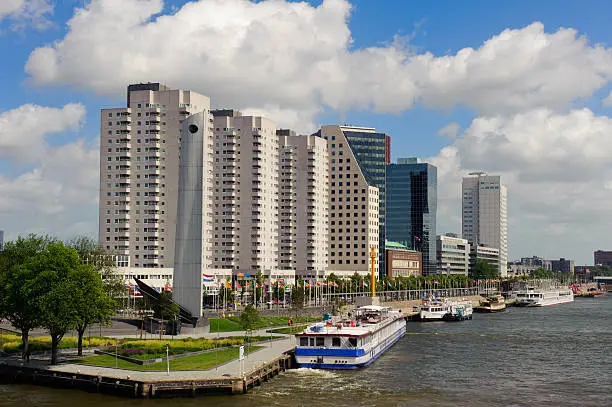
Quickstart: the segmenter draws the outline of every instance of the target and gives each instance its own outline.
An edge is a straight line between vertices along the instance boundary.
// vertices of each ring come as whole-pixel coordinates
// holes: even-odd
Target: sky
[[[573,258],[577,264],[592,264],[594,249],[612,250],[612,50],[607,42],[612,33],[609,17],[612,7],[610,1],[528,1],[496,2],[473,0],[468,2],[393,0],[323,0],[304,2],[277,0],[0,0],[0,227],[9,239],[28,233],[46,233],[67,239],[80,233],[96,237],[98,218],[100,108],[123,106],[128,83],[157,82],[211,96],[213,107],[230,107],[270,117],[283,127],[310,134],[322,124],[347,124],[374,127],[392,137],[392,159],[415,156],[438,167],[438,233],[461,232],[461,177],[475,170],[501,175],[508,189],[510,259],[536,255],[547,258]]]

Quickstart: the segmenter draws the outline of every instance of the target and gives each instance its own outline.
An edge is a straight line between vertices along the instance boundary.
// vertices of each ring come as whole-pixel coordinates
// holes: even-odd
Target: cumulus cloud
[[[584,247],[599,247],[609,234],[609,224],[601,220],[609,218],[612,192],[609,187],[612,174],[612,118],[597,115],[587,109],[573,110],[566,114],[559,114],[547,109],[537,109],[514,115],[475,118],[466,130],[449,146],[443,149],[439,155],[427,160],[438,167],[438,185],[440,231],[461,231],[461,177],[473,170],[485,170],[492,174],[500,174],[509,188],[509,228],[510,254],[517,256],[533,254],[552,257],[561,256],[587,260],[591,253],[584,253]],[[534,247],[541,252],[532,253]]]
[[[210,95],[214,104],[264,109],[265,105],[280,106],[285,110],[317,112],[321,104],[336,109],[371,109],[377,112],[400,112],[418,103],[434,108],[461,105],[471,108],[482,114],[523,111],[542,106],[554,108],[567,105],[577,98],[585,98],[610,81],[612,74],[612,54],[609,48],[591,44],[573,29],[560,29],[553,33],[546,33],[543,25],[537,22],[520,29],[509,29],[492,37],[476,49],[464,48],[451,55],[437,56],[429,52],[419,53],[404,41],[397,40],[381,46],[353,50],[348,21],[352,6],[347,0],[325,0],[318,8],[308,4],[275,0],[252,2],[245,0],[204,0],[188,2],[170,15],[160,15],[164,5],[162,0],[94,0],[77,10],[69,22],[66,36],[58,42],[34,49],[25,67],[33,82],[40,85],[68,85],[106,95],[123,95],[126,84],[141,81],[158,81]],[[276,118],[282,126],[282,118]]]
[[[86,113],[82,105],[67,105],[60,109],[37,106],[25,105],[0,115],[0,158],[14,159],[18,158],[33,161],[36,157],[36,167],[22,174],[12,178],[0,173],[0,223],[10,239],[29,232],[59,234],[63,237],[69,237],[78,233],[90,234],[96,230],[99,175],[99,149],[97,145],[88,145],[82,140],[73,141],[59,146],[49,147],[46,141],[53,133],[77,127]]]
[[[0,114],[0,159],[4,158],[21,162],[30,162],[38,160],[42,157],[47,148],[46,140],[50,135],[59,133],[69,130],[75,130],[79,128],[85,117],[85,107],[80,104],[68,104],[61,108],[53,108],[27,104]]]
[[[608,95],[607,97],[603,98],[601,102],[602,102],[603,106],[609,107],[612,106],[612,90]]]
[[[454,122],[453,122],[442,128],[437,132],[437,135],[449,138],[449,139],[454,140],[456,137],[460,129],[460,125],[458,123]]]
[[[14,29],[22,28],[27,25],[40,29],[48,27],[50,23],[47,18],[53,11],[53,5],[51,0],[2,0],[0,3],[0,22],[4,19],[8,19],[12,20]]]

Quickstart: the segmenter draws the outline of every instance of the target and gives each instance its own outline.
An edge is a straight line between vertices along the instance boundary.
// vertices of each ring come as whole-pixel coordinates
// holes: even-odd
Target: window
[[[308,338],[306,337],[300,337],[300,346],[308,346]]]
[[[333,337],[332,340],[332,346],[335,347],[340,347],[341,345],[341,339],[338,337]]]
[[[357,338],[352,338],[351,336],[348,341],[350,346],[353,347],[357,347]]]

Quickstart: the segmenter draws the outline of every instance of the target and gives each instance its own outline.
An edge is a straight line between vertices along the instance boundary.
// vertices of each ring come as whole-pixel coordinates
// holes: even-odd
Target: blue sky
[[[1,139],[27,131],[14,123],[7,114],[27,104],[59,109],[70,103],[82,104],[86,111],[79,126],[69,124],[51,131],[41,121],[30,125],[41,134],[32,140],[46,145],[44,154],[23,160],[0,151],[0,197],[0,225],[10,237],[31,231],[97,234],[97,215],[95,198],[96,180],[88,190],[95,168],[84,171],[91,178],[74,180],[58,177],[50,157],[64,155],[77,140],[85,141],[78,151],[90,158],[95,156],[100,108],[124,105],[125,77],[145,81],[163,81],[211,95],[212,102],[273,113],[279,110],[294,112],[299,118],[288,122],[273,116],[281,125],[314,130],[319,123],[346,123],[374,127],[391,135],[393,158],[418,155],[440,167],[440,231],[457,231],[460,207],[456,190],[461,174],[475,168],[505,175],[510,187],[510,256],[574,257],[578,263],[589,263],[593,250],[612,245],[600,222],[591,218],[608,214],[606,206],[580,201],[581,196],[597,197],[598,202],[611,198],[610,162],[596,155],[597,146],[606,149],[609,108],[600,101],[610,93],[612,72],[608,42],[612,32],[609,22],[612,4],[606,1],[514,1],[510,2],[392,1],[352,0],[348,17],[339,11],[322,12],[322,6],[346,7],[344,0],[314,1],[306,9],[293,9],[282,2],[273,3],[295,15],[281,14],[288,27],[264,30],[259,38],[274,47],[286,40],[286,48],[279,47],[278,54],[297,47],[294,57],[302,66],[282,77],[277,90],[264,73],[238,68],[236,80],[246,89],[228,91],[196,76],[168,50],[167,68],[154,66],[145,48],[142,52],[143,67],[106,42],[112,37],[113,7],[132,15],[152,7],[149,0],[48,1],[54,11],[34,18],[20,10],[4,11],[0,5],[0,75],[4,80],[0,104],[0,150],[9,143]],[[176,14],[165,22],[190,39],[213,24],[205,16],[223,3],[236,12],[248,6],[246,0],[178,1],[165,1],[162,13],[151,12],[141,25],[117,20],[117,32],[124,32],[126,49],[143,49],[137,30],[144,26],[152,30],[162,14]],[[446,67],[438,77],[416,63],[405,69],[381,67],[381,57],[362,55],[367,48],[393,53],[389,60],[400,61],[431,53],[437,64],[446,56],[457,63],[457,54],[470,47],[477,51],[492,37],[495,43],[487,52],[473,54],[465,71]],[[308,78],[310,58],[334,62],[346,69],[349,80],[343,85],[325,79],[325,73]],[[591,163],[566,171],[583,175],[581,186],[565,183],[563,169],[551,171],[573,153],[573,159]],[[260,0],[255,11],[236,18],[244,29],[271,17],[262,10],[271,3]],[[28,188],[36,188],[40,195],[59,194],[57,185],[75,199],[51,211],[58,199],[39,198]],[[169,48],[181,47],[181,42],[171,43],[174,31],[160,36],[145,30],[161,49],[167,39]],[[304,90],[304,95],[283,95],[282,87],[309,82],[312,87]],[[496,140],[489,135],[500,133],[508,142],[498,148],[509,153],[492,162]],[[458,124],[458,139],[437,135],[438,130],[453,123]],[[57,62],[54,68],[34,50],[48,45]],[[88,23],[67,25],[77,9],[88,11]],[[311,34],[318,39],[328,35],[329,41],[311,47],[301,42]],[[202,76],[220,75],[225,68],[204,65]],[[249,89],[270,89],[267,100],[257,100]],[[557,35],[562,27],[577,30],[569,39]],[[178,15],[197,26],[192,33],[178,19]],[[502,48],[516,41],[516,58]],[[580,236],[590,236],[577,242],[567,237],[577,229]],[[345,23],[352,41],[349,45],[340,29]],[[404,47],[392,47],[395,35],[403,38]],[[43,201],[45,209],[17,203]],[[545,35],[547,44],[527,50]],[[533,160],[528,151],[538,151],[543,160]],[[404,86],[395,91],[394,81],[405,80]],[[513,30],[509,38],[499,39],[501,32]],[[19,178],[41,178],[30,185]],[[202,43],[216,39],[205,32]],[[197,55],[204,55],[211,50],[202,46]],[[556,129],[554,134],[538,135],[548,129]],[[570,134],[579,134],[585,139],[576,141]],[[560,152],[547,156],[555,145]],[[528,144],[532,150],[516,152]],[[541,32],[532,24],[543,23]],[[268,56],[276,67],[275,55]],[[330,23],[308,28],[322,21]],[[31,211],[47,215],[31,216]]]

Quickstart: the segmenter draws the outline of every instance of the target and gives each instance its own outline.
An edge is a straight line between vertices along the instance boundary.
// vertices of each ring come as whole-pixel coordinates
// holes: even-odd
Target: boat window
[[[321,347],[324,346],[324,337],[317,337],[316,340],[316,345],[317,347]]]
[[[357,338],[349,338],[349,343],[351,347],[357,347]]]
[[[306,337],[300,337],[300,346],[308,346],[308,338]]]
[[[309,338],[310,342],[310,346],[315,346],[315,338],[311,338],[313,337]]]
[[[338,337],[333,337],[332,340],[332,346],[335,347],[340,347],[341,345],[341,339]]]

